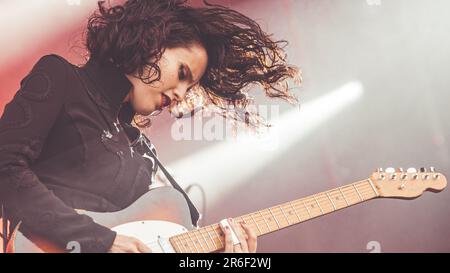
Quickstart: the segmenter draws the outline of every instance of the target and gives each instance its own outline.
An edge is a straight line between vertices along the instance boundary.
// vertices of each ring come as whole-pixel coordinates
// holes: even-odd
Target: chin
[[[154,112],[155,111],[146,110],[144,111],[136,111],[136,113],[143,116],[147,116]]]
[[[143,116],[147,116],[149,115],[155,111],[156,107],[144,107],[137,105],[134,108],[135,113]]]

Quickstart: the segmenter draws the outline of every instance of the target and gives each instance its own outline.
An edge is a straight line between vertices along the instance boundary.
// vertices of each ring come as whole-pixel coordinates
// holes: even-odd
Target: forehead
[[[192,71],[192,73],[196,76],[203,74],[204,70],[206,69],[208,58],[206,50],[202,46],[197,44],[194,44],[186,48],[182,47],[174,48],[166,50],[164,54],[168,56],[172,61],[179,63],[183,63],[188,65]]]
[[[187,47],[180,47],[169,49],[173,54],[180,58],[182,58],[186,60],[190,60],[192,61],[197,58],[207,58],[207,54],[206,51],[203,46],[200,45],[196,43],[192,45]]]

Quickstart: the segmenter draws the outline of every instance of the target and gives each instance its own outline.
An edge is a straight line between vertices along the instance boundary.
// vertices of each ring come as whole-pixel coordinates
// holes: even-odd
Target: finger
[[[245,233],[240,224],[236,223],[233,219],[229,218],[228,220],[234,231],[240,243],[240,248],[239,245],[237,245],[235,247],[236,252],[248,252],[248,247],[247,242],[245,237]]]
[[[241,223],[243,228],[246,233],[248,238],[247,239],[248,249],[250,253],[255,253],[257,248],[257,235],[255,231],[246,224],[245,223]]]
[[[223,227],[221,227],[225,235],[225,245],[224,252],[227,253],[233,253],[233,242],[231,236],[231,231],[229,227],[227,226]]]
[[[140,241],[138,241],[137,246],[138,249],[140,253],[150,253],[152,252],[150,248],[142,242]]]
[[[127,253],[140,253],[139,249],[137,248],[136,244],[130,244],[125,250],[124,252]]]

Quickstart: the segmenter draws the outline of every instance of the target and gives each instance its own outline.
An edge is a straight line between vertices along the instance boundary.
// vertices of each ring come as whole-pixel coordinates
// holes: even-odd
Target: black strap
[[[175,180],[165,168],[155,155],[153,153],[149,148],[149,152],[151,153],[159,167],[161,168],[161,170],[174,188],[180,192],[182,193],[188,204],[191,216],[191,220],[194,227],[198,227],[198,222],[200,215],[197,209],[183,189],[181,188]]]
[[[187,202],[190,212],[191,216],[191,220],[194,227],[198,227],[198,222],[200,215],[197,209],[183,189],[179,185],[166,169],[153,152],[151,148],[151,141],[139,130],[133,126],[125,123],[124,128],[128,135],[132,137],[134,140],[131,146],[136,147],[138,143],[140,147],[144,146],[145,150],[143,154],[148,153],[154,160],[173,187],[177,190],[183,195]]]

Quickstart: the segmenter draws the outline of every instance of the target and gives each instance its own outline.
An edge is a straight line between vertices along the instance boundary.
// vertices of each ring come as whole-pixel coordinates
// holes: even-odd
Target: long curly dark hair
[[[104,62],[111,62],[124,73],[138,75],[143,82],[150,83],[160,80],[161,72],[158,63],[165,49],[190,46],[194,43],[199,43],[206,49],[208,56],[207,68],[197,87],[188,92],[187,100],[177,106],[180,112],[197,107],[200,101],[202,106],[213,105],[221,115],[253,125],[260,125],[262,120],[257,113],[249,113],[246,108],[253,100],[248,94],[249,87],[253,84],[259,84],[264,89],[266,96],[284,99],[291,103],[298,103],[297,99],[290,91],[287,80],[292,79],[300,85],[301,79],[300,70],[287,64],[284,49],[287,41],[275,41],[261,29],[257,22],[238,12],[223,6],[211,4],[204,0],[204,7],[195,8],[187,4],[187,0],[129,0],[122,4],[107,7],[104,0],[98,2],[98,10],[89,18],[86,35],[86,47],[91,55]]]

